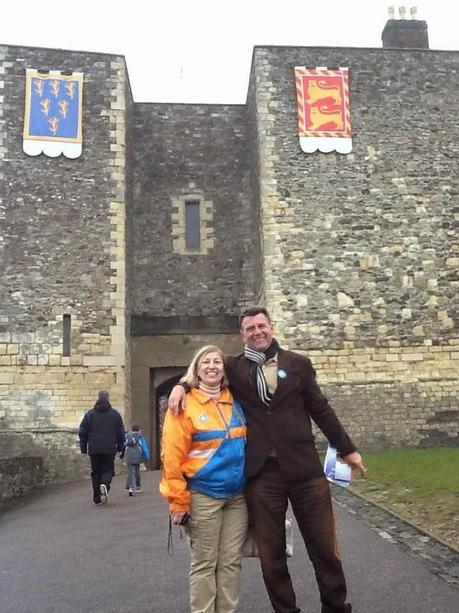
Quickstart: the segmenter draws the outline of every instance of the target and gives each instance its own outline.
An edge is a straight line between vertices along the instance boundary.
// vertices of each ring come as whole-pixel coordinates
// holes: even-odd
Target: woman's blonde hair
[[[199,349],[194,355],[185,375],[179,381],[185,383],[192,387],[196,388],[199,387],[199,381],[197,373],[200,361],[209,353],[213,352],[217,352],[224,362],[224,356],[222,350],[218,347],[214,345],[206,345]],[[221,382],[221,388],[229,386],[224,370]]]

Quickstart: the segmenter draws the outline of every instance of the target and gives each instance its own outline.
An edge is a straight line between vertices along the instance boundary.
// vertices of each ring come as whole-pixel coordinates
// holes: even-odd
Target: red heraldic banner
[[[307,153],[312,153],[318,150],[322,152],[336,151],[343,154],[351,153],[352,147],[349,88],[349,68],[330,69],[323,67],[311,68],[295,67],[299,137],[302,150]]]

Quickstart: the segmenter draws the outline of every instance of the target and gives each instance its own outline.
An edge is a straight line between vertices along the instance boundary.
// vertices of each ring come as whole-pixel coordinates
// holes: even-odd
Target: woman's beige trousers
[[[235,613],[239,596],[239,580],[241,565],[241,548],[245,538],[247,529],[247,511],[244,495],[240,494],[230,498],[212,498],[202,494],[191,492],[191,518],[187,526],[190,538],[191,554],[190,583],[190,597],[191,613]]]

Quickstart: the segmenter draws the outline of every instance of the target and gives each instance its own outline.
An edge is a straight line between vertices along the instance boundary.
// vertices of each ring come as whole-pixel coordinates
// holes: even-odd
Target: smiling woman
[[[171,411],[167,412],[164,425],[162,450],[163,472],[160,490],[169,502],[170,518],[172,523],[186,526],[189,533],[191,549],[190,598],[191,612],[209,611],[220,610],[230,613],[236,611],[239,595],[238,587],[241,564],[241,548],[247,532],[247,512],[243,489],[245,482],[244,474],[246,427],[242,407],[229,391],[224,370],[224,356],[218,346],[208,345],[198,349],[181,381],[188,386],[185,411],[176,416]]]
[[[223,359],[219,351],[213,351],[215,352],[210,352],[204,355],[198,364],[197,373],[201,388],[204,387],[211,390],[220,390],[220,386],[223,374]]]
[[[207,373],[219,369],[219,377],[211,376],[213,386],[218,385],[218,395],[222,388],[226,388],[228,384],[224,371],[224,357],[222,351],[217,346],[211,345],[206,345],[197,351],[190,364],[185,375],[182,377],[181,382],[186,384],[191,388],[199,388],[202,380],[202,374],[208,380]]]

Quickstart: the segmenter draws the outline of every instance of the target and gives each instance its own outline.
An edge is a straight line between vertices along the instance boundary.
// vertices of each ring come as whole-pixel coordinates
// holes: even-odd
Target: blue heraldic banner
[[[83,73],[64,73],[57,71],[40,71],[32,69],[26,69],[26,95],[23,142],[23,149],[26,154],[34,156],[43,153],[50,157],[56,157],[62,154],[69,158],[76,158],[80,156],[82,151],[82,101]]]

